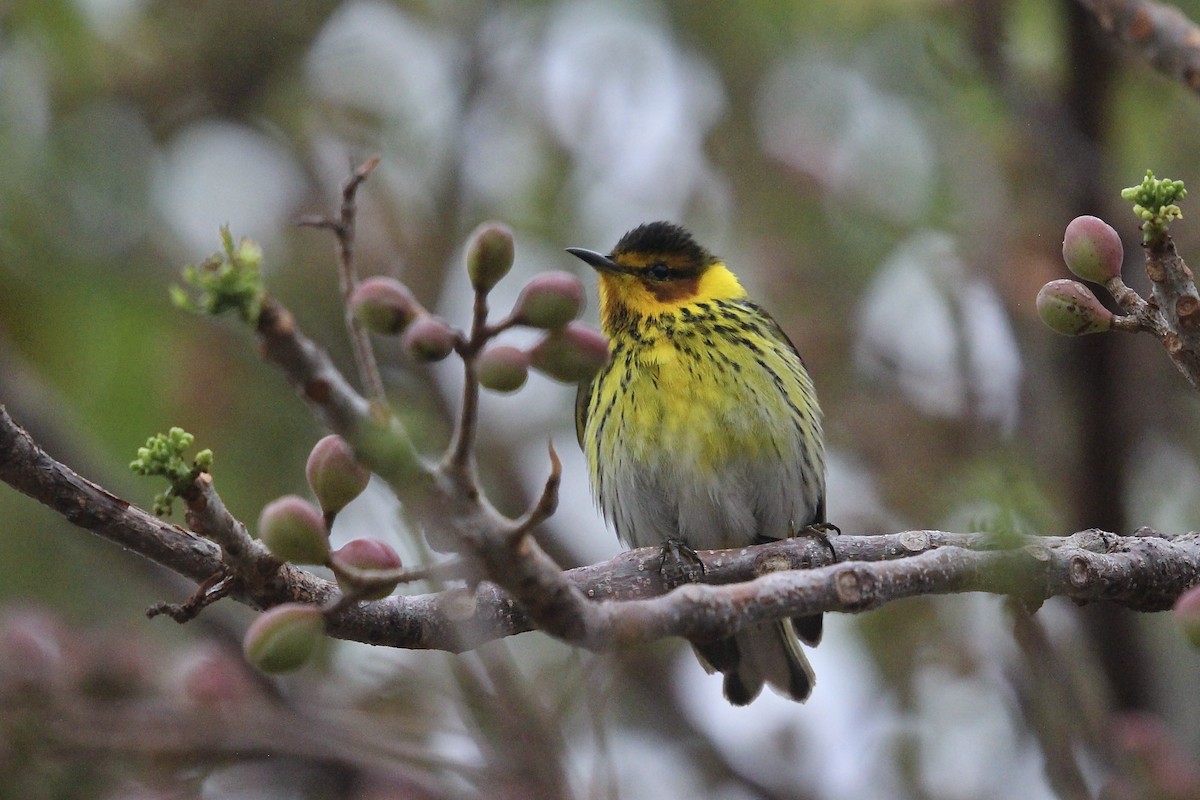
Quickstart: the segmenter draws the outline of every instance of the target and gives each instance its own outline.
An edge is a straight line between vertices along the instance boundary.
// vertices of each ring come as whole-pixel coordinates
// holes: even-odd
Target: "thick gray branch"
[[[1169,537],[1148,530],[1126,537],[1092,530],[1060,538],[1027,537],[1008,547],[989,535],[918,531],[872,536],[806,537],[735,550],[701,552],[705,584],[692,584],[667,594],[657,572],[659,553],[655,547],[631,551],[601,563],[566,571],[564,583],[591,600],[588,613],[575,620],[577,643],[595,650],[674,635],[697,639],[716,638],[752,621],[825,611],[862,612],[903,597],[978,591],[1015,596],[1032,605],[1055,595],[1083,601],[1109,600],[1139,611],[1166,610],[1183,590],[1200,581],[1200,533]],[[149,514],[84,479],[43,452],[0,406],[0,479],[59,512],[70,521],[199,583],[224,568],[219,547]],[[330,633],[341,638],[395,647],[459,651],[533,628],[532,619],[511,594],[486,581],[473,590],[455,589],[421,596],[398,596],[346,609],[330,619]],[[273,579],[233,591],[234,598],[260,609],[288,601],[325,603],[337,592],[334,584],[286,564]]]

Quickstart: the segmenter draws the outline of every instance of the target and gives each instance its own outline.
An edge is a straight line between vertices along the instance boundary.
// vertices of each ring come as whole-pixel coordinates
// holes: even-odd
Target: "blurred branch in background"
[[[1165,75],[1183,84],[1193,91],[1200,92],[1200,27],[1174,6],[1152,0],[1079,0],[1080,5],[1089,10],[1103,30],[1134,49],[1142,59]]]

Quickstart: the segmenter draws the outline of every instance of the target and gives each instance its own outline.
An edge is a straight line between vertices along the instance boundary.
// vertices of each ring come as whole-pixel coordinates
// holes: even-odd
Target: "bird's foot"
[[[840,559],[830,539],[831,535],[841,535],[841,529],[835,524],[828,522],[817,522],[795,532],[792,537],[805,537],[817,540],[828,549],[832,562],[836,563]]]
[[[668,590],[684,584],[700,582],[705,572],[705,567],[696,550],[683,540],[671,538],[663,543],[660,557],[659,574]]]

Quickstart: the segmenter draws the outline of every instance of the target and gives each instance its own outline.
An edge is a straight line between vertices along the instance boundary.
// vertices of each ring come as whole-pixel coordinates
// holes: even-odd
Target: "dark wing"
[[[587,382],[579,385],[577,392],[575,408],[575,424],[578,444],[584,449],[584,435],[593,386],[598,379],[598,375]]]
[[[792,621],[796,634],[801,641],[810,646],[815,646],[821,641],[823,630],[823,616],[819,614],[803,617],[793,617]],[[765,311],[755,305],[762,318],[766,321],[769,332],[780,341],[786,343],[797,356],[803,365],[803,358],[793,343],[778,323]],[[813,523],[817,524],[826,522],[825,497],[822,495],[816,508]]]
[[[782,328],[767,312],[755,304],[749,303],[761,316],[766,321],[768,331],[778,340],[787,344],[795,354],[806,371],[807,367],[804,363],[803,357]],[[815,510],[813,524],[818,524],[826,522],[826,501],[824,495],[822,495]]]

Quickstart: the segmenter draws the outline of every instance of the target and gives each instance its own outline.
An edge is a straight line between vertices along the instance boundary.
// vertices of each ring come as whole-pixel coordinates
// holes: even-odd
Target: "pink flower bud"
[[[222,706],[228,709],[237,709],[259,697],[258,681],[246,667],[245,662],[226,649],[213,646],[205,646],[184,654],[178,673],[178,684],[187,700],[201,708],[213,708]]]
[[[1037,295],[1036,303],[1039,316],[1048,327],[1060,334],[1074,336],[1110,330],[1114,315],[1100,303],[1091,290],[1079,282],[1060,278],[1044,285]]]
[[[377,276],[362,281],[353,291],[348,302],[353,315],[369,330],[378,334],[393,335],[403,332],[410,323],[425,312],[407,287],[392,277]]]
[[[530,352],[530,365],[552,378],[567,383],[580,383],[589,379],[608,363],[610,357],[608,342],[602,333],[580,323],[570,323],[561,329],[550,331]]]
[[[456,337],[455,332],[444,320],[429,314],[423,314],[414,321],[403,334],[401,343],[407,353],[416,360],[427,362],[439,361],[445,358],[453,351]]]
[[[259,538],[275,557],[288,562],[307,564],[322,564],[328,559],[329,547],[325,523],[320,511],[308,501],[295,495],[288,495],[268,503],[262,510],[258,523]]]
[[[1120,276],[1123,262],[1123,245],[1117,232],[1104,221],[1092,216],[1080,216],[1069,222],[1064,234],[1063,249],[1064,261],[1072,273],[1085,280],[1103,284],[1112,278]]]
[[[560,271],[551,271],[536,276],[523,289],[516,303],[513,313],[515,317],[525,324],[538,328],[551,329],[562,327],[579,316],[584,306],[584,290],[581,282],[575,275]]]
[[[481,385],[494,391],[507,393],[516,391],[524,385],[527,379],[529,366],[529,354],[512,346],[499,345],[487,348],[479,357],[477,364],[478,381]]]
[[[510,270],[514,262],[515,252],[512,230],[499,222],[485,222],[478,226],[469,237],[466,254],[467,269],[473,288],[478,292],[485,293],[490,291]]]
[[[293,671],[300,668],[310,660],[324,636],[324,621],[320,610],[317,606],[297,603],[287,603],[272,608],[262,614],[250,625],[243,639],[243,652],[248,662],[261,671],[267,673],[279,673]]]
[[[355,460],[353,451],[347,442],[338,435],[329,435],[319,440],[309,455],[306,466],[306,477],[325,514],[335,514],[360,495],[368,484],[371,472]]]
[[[401,558],[392,547],[381,540],[370,538],[359,538],[348,542],[332,554],[331,561],[335,569],[342,567],[351,569],[358,573],[367,573],[363,576],[370,581],[370,572],[396,570],[402,567]],[[369,600],[381,599],[388,596],[395,588],[397,582],[391,581],[371,588],[368,592],[361,594],[362,599]],[[344,591],[351,593],[361,592],[364,587],[354,577],[341,573],[338,577]]]

